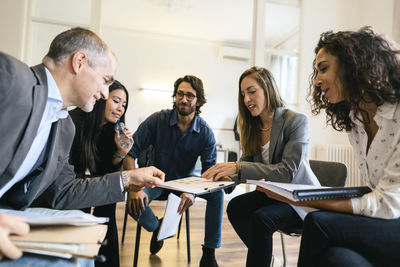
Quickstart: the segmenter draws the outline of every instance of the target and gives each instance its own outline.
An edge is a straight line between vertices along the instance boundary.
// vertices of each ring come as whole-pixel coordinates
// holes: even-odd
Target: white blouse
[[[392,219],[400,217],[400,114],[400,102],[394,104],[386,103],[378,107],[374,120],[377,124],[379,128],[370,146],[368,153],[366,152],[368,138],[361,122],[356,120],[353,113],[349,115],[356,126],[348,133],[350,142],[353,148],[357,162],[358,162],[363,182],[370,187],[373,191],[359,198],[352,198],[352,204],[354,213],[377,218]]]
[[[265,164],[269,164],[269,147],[270,141],[268,141],[265,145],[261,146],[261,150],[262,162]]]

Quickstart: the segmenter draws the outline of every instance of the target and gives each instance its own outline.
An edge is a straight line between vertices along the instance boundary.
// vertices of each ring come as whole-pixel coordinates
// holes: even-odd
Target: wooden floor
[[[149,248],[151,234],[142,229],[138,266],[141,267],[162,267],[160,266],[168,267],[199,266],[199,262],[202,254],[201,245],[203,243],[204,231],[205,201],[197,201],[190,209],[191,263],[187,263],[186,240],[185,224],[183,222],[181,236],[179,240],[175,237],[165,240],[164,245],[160,252],[155,255],[150,255]],[[217,261],[220,267],[241,267],[245,265],[247,249],[236,234],[228,220],[225,211],[224,213],[222,231],[222,247],[216,250],[216,255]],[[120,257],[121,267],[133,266],[134,245],[136,229],[136,222],[128,216],[127,229],[124,244],[120,245]],[[288,262],[287,266],[296,266],[300,238],[285,236],[288,258]],[[119,234],[119,239],[121,244],[122,229],[124,210],[124,203],[117,204],[117,219]],[[162,217],[165,207],[165,201],[153,201],[151,206],[157,216]],[[279,234],[276,233],[274,237],[274,255],[283,261]],[[226,200],[225,205],[225,210],[228,202]]]

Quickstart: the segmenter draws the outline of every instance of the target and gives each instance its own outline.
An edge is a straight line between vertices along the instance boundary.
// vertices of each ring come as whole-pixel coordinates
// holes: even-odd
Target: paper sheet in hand
[[[193,194],[198,195],[209,193],[218,190],[235,185],[233,181],[214,181],[216,182],[199,177],[188,177],[169,181],[157,186],[164,188],[172,190],[184,192]]]
[[[257,185],[267,189],[280,195],[290,200],[295,201],[321,200],[323,199],[348,198],[359,197],[367,193],[372,192],[370,188],[365,186],[357,187],[331,187],[308,185],[299,184],[283,183],[265,181],[251,180],[247,180],[247,183]]]
[[[77,226],[82,225],[92,225],[104,223],[108,222],[109,219],[105,217],[97,217],[90,214],[85,213],[80,210],[59,210],[39,208],[30,208],[24,211],[4,209],[0,209],[0,213],[18,216],[25,218],[25,222],[31,225],[73,225]]]
[[[174,194],[170,193],[168,197],[167,203],[164,216],[160,228],[157,238],[158,241],[174,236],[177,232],[180,220],[182,215],[177,212],[181,200],[182,199]]]

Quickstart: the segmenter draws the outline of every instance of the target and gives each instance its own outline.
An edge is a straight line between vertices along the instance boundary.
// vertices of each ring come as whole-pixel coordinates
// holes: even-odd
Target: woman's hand
[[[223,163],[219,163],[210,168],[202,174],[202,177],[208,179],[212,179],[213,181],[217,181],[221,179],[222,177],[236,174],[236,162],[225,162]]]
[[[132,147],[134,142],[133,141],[133,137],[132,139],[133,133],[126,127],[125,126],[125,131],[121,134],[124,134],[131,142],[130,146],[128,147],[123,148],[120,143],[119,140],[120,135],[119,131],[115,132],[114,139],[114,141],[117,147],[117,149],[116,153],[117,153],[121,156],[125,157],[128,153]]]
[[[257,186],[256,189],[258,191],[265,193],[267,196],[268,197],[272,199],[294,205],[298,205],[300,203],[298,202],[294,202],[284,197],[269,190],[260,186]],[[302,206],[304,206],[303,204]]]

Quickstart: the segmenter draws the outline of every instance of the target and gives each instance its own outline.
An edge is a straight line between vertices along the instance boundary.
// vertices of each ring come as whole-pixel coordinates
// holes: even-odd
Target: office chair
[[[334,162],[314,160],[310,160],[310,166],[322,186],[341,187],[345,186],[348,174],[347,166],[343,163],[339,162]],[[298,228],[296,229],[284,229],[279,231],[280,233],[282,250],[283,260],[283,267],[286,267],[287,258],[286,255],[286,248],[284,239],[284,235],[297,236],[301,236],[302,232],[302,228]]]
[[[148,147],[139,154],[138,162],[138,166],[143,167],[152,165],[153,153],[152,145]],[[142,226],[137,222],[136,232],[135,247],[134,254],[133,267],[137,267],[138,258],[139,254],[140,241],[141,231]],[[191,261],[190,242],[190,224],[189,209],[186,209],[185,214],[187,246],[187,251],[188,263],[192,262]],[[121,244],[124,243],[128,213],[127,205],[126,205],[125,210],[123,226]],[[154,200],[160,200],[162,201],[167,200],[169,194],[163,194],[158,198]],[[179,226],[177,235],[177,239],[179,239],[181,229],[182,217],[179,224]],[[126,204],[129,202],[127,198]]]

